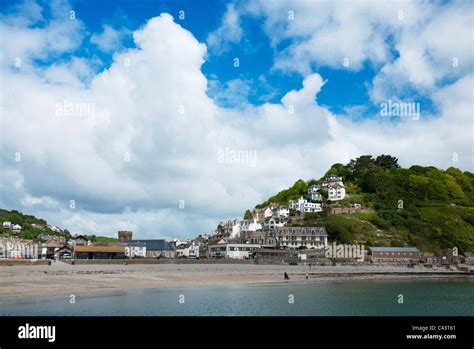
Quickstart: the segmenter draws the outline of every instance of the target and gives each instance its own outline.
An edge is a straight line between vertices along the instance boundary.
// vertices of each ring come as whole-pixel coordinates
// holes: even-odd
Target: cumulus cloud
[[[13,7],[10,11],[5,14],[0,15],[0,32],[2,36],[1,44],[2,52],[0,56],[0,64],[14,66],[22,65],[26,69],[31,66],[32,60],[39,59],[45,60],[53,58],[65,52],[71,52],[77,48],[82,42],[84,35],[84,28],[82,22],[76,19],[75,14],[68,3],[61,1],[52,1],[49,5],[48,9],[53,18],[49,20],[44,20],[41,8],[35,1],[26,1],[21,4]]]
[[[243,31],[241,27],[239,14],[234,5],[228,3],[226,11],[223,17],[221,25],[213,32],[208,35],[207,40],[207,44],[209,48],[213,53],[217,55],[221,54],[229,49],[231,43],[239,43],[243,35]]]
[[[444,3],[429,3],[421,1],[394,1],[377,3],[365,1],[343,2],[332,2],[292,1],[258,1],[245,3],[240,11],[248,15],[263,19],[264,29],[276,50],[274,69],[286,72],[296,72],[305,76],[322,66],[347,70],[359,70],[366,64],[373,65],[378,72],[375,77],[369,95],[375,103],[392,98],[409,98],[410,91],[416,90],[420,96],[429,97],[438,84],[448,79],[458,79],[473,70],[472,51],[472,31],[473,25],[472,4],[464,1],[455,1]]]
[[[116,29],[110,25],[107,24],[103,25],[103,29],[102,33],[96,33],[92,35],[90,39],[91,43],[95,44],[101,51],[106,52],[111,52],[120,49],[122,46],[123,41],[126,35],[130,34],[129,30],[125,28]]]
[[[301,178],[320,177],[330,165],[367,153],[388,153],[398,156],[404,165],[418,164],[472,168],[472,135],[468,126],[472,124],[472,75],[465,75],[451,85],[437,89],[432,98],[440,111],[439,115],[424,115],[418,120],[402,120],[396,123],[379,118],[358,122],[333,114],[317,102],[317,95],[324,87],[324,77],[316,73],[306,74],[301,86],[285,94],[279,103],[266,103],[256,106],[248,104],[244,108],[222,107],[209,95],[209,82],[201,70],[208,48],[175,22],[169,14],[162,14],[151,19],[133,33],[134,47],[117,52],[110,67],[98,73],[86,69],[89,60],[73,56],[66,62],[33,69],[1,66],[2,83],[8,87],[1,94],[0,206],[36,214],[75,232],[112,235],[119,229],[132,229],[141,237],[165,237],[188,236],[201,232],[210,232],[221,219],[241,216],[244,211]],[[30,58],[44,53],[44,48],[28,43]],[[20,26],[20,31],[25,30],[25,41],[36,40],[36,34]],[[11,43],[2,41],[2,51],[15,55]],[[459,163],[453,163],[452,155],[458,153]],[[9,30],[14,31],[14,25],[4,24]],[[75,204],[74,210],[69,206],[72,199]],[[88,84],[81,82],[88,75]],[[61,50],[68,52],[67,44]]]

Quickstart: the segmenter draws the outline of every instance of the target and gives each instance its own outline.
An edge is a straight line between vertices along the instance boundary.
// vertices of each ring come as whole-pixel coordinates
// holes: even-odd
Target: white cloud
[[[25,2],[22,6],[15,7],[12,14],[4,14],[0,15],[0,31],[2,39],[0,42],[0,49],[2,53],[0,56],[0,64],[14,66],[18,59],[24,69],[31,68],[31,61],[35,59],[49,59],[66,52],[70,52],[76,49],[81,43],[84,36],[84,31],[82,22],[77,19],[71,19],[70,12],[72,9],[67,3],[60,1],[54,1],[49,4],[49,10],[54,17],[44,25],[38,26],[31,25],[38,22],[42,24],[43,20],[42,12],[35,1],[29,3]]]
[[[207,44],[209,48],[213,53],[217,55],[221,54],[229,49],[229,43],[238,43],[242,39],[243,33],[240,22],[240,16],[238,12],[233,4],[228,4],[227,8],[222,20],[220,27],[213,32],[208,35],[207,40]]]
[[[84,68],[87,62],[73,58],[67,63],[40,69],[13,69],[4,66],[1,71],[2,81],[8,88],[1,92],[2,136],[0,140],[0,207],[22,209],[77,232],[113,235],[120,229],[133,229],[141,237],[163,237],[186,236],[209,231],[222,219],[236,216],[301,178],[307,179],[321,176],[332,163],[345,161],[362,154],[389,153],[398,156],[404,165],[418,164],[472,168],[472,122],[471,75],[466,75],[453,84],[433,93],[433,100],[441,111],[439,116],[422,114],[420,120],[403,120],[396,124],[379,119],[357,122],[334,115],[317,103],[316,96],[324,86],[324,79],[318,74],[307,74],[300,89],[287,92],[280,102],[242,108],[221,108],[207,95],[209,82],[201,71],[207,47],[165,13],[150,20],[133,34],[136,47],[116,53],[111,67],[99,73]],[[257,152],[256,167],[249,163],[222,163],[217,156],[224,149]],[[452,152],[459,153],[459,163],[452,163]],[[80,83],[84,75],[89,76],[90,84]],[[75,200],[76,209],[69,209],[69,200]],[[33,32],[29,32],[28,41],[37,38]],[[21,155],[21,162],[14,161],[18,151]]]
[[[111,25],[105,24],[103,27],[103,31],[99,34],[93,34],[90,39],[91,43],[97,45],[100,50],[104,52],[111,52],[119,49],[122,47],[122,43],[126,35],[130,34],[129,30],[125,28],[117,29],[113,28]]]
[[[276,51],[274,69],[286,72],[297,72],[305,76],[323,66],[339,69],[360,70],[364,64],[371,64],[378,73],[374,79],[370,95],[374,103],[396,97],[406,97],[403,93],[414,89],[422,96],[429,97],[439,83],[449,80],[458,79],[473,70],[472,39],[473,17],[471,3],[464,1],[454,1],[446,3],[429,3],[421,1],[393,1],[380,3],[368,1],[340,2],[283,1],[260,1],[246,3],[240,12],[259,18],[263,17],[264,28]],[[453,58],[459,62],[457,67],[453,67]],[[294,19],[290,19],[289,10],[294,14]]]

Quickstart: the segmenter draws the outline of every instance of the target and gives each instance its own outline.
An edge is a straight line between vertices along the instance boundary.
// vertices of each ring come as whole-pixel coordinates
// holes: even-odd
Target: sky
[[[401,166],[422,165],[445,169],[452,166],[468,171],[474,171],[473,74],[473,4],[469,1],[347,1],[343,2],[270,0],[238,1],[52,1],[0,1],[0,207],[33,214],[74,233],[116,236],[117,230],[132,230],[138,238],[184,238],[212,232],[220,221],[242,217],[244,212],[300,179],[321,178],[333,163],[344,163],[363,154],[398,156]]]

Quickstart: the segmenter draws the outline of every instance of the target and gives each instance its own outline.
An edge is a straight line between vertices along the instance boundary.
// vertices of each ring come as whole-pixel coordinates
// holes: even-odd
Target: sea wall
[[[14,266],[23,265],[27,266],[34,265],[46,265],[48,264],[48,260],[36,259],[4,259],[0,258],[0,266]]]
[[[246,260],[224,259],[130,259],[77,259],[73,262],[77,265],[98,264],[255,264],[253,260]],[[71,260],[65,260],[64,262],[71,264],[72,262]]]

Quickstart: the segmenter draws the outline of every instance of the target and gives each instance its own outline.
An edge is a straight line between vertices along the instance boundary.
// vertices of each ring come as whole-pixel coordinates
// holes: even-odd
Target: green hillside
[[[38,236],[42,234],[53,236],[59,236],[64,237],[67,239],[71,238],[70,232],[66,229],[61,232],[55,232],[50,229],[46,221],[31,215],[27,215],[15,210],[10,211],[2,209],[0,209],[0,237],[5,236],[17,236],[24,239],[32,239],[35,241],[41,241]],[[115,242],[119,239],[93,235],[86,236],[91,242]],[[21,233],[15,233],[9,229],[3,228],[2,223],[8,221],[14,224],[19,224],[22,228]],[[33,227],[33,224],[42,226],[40,229]]]
[[[21,238],[28,239],[32,239],[36,241],[39,241],[38,235],[44,234],[48,235],[57,236],[61,236],[66,238],[70,238],[70,234],[68,230],[62,230],[64,231],[59,233],[53,231],[47,226],[47,222],[43,219],[41,219],[31,215],[27,215],[15,210],[10,211],[2,209],[0,209],[0,236],[17,236]],[[14,224],[19,224],[22,228],[21,233],[14,233],[12,230],[3,228],[1,224],[6,221],[8,221]],[[38,229],[32,226],[35,224],[42,226],[42,229]]]
[[[416,246],[425,251],[439,251],[443,249],[457,247],[461,251],[474,251],[474,174],[451,167],[446,170],[441,170],[434,167],[413,166],[407,169],[400,168],[397,158],[387,155],[382,155],[375,158],[369,155],[364,155],[346,164],[334,164],[325,175],[332,174],[342,176],[349,196],[337,203],[325,202],[336,206],[347,207],[356,202],[375,210],[370,213],[332,215],[326,212],[307,215],[303,217],[290,217],[289,225],[324,225],[327,229],[330,238],[345,243],[364,243],[369,245],[390,246]],[[291,188],[282,191],[256,207],[262,207],[270,203],[288,204],[288,200],[298,198],[305,193],[308,185],[321,182],[322,178],[305,181],[299,179]]]

